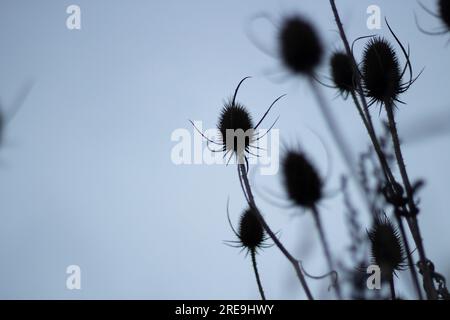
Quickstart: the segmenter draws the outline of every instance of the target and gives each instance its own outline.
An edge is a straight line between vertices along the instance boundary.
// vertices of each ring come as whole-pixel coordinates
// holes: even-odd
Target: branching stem
[[[288,260],[292,265],[296,272],[298,278],[304,290],[306,295],[309,300],[314,300],[314,299],[308,286],[304,275],[300,267],[299,261],[291,255],[274,233],[270,228],[261,214],[255,203],[254,198],[248,179],[246,169],[244,164],[238,164],[238,170],[239,178],[242,184],[243,191],[245,195],[249,205],[254,211],[257,215],[257,217],[266,232],[281,252]]]
[[[386,103],[385,107],[388,117],[389,127],[391,134],[396,158],[402,179],[404,186],[405,186],[409,209],[410,216],[407,221],[417,247],[421,261],[426,262],[427,260],[422,239],[417,221],[416,215],[418,211],[414,202],[414,198],[402,153],[396,124],[394,116],[393,105]],[[438,297],[428,268],[426,263],[424,263],[424,270],[423,274],[424,278],[424,287],[427,294],[428,298],[435,299]]]
[[[362,103],[362,108],[365,114],[365,124],[377,155],[386,177],[389,186],[392,192],[396,192],[393,186],[395,179],[379,144],[371,118],[364,92],[357,63],[354,57],[347,38],[334,0],[330,0],[330,4],[333,12],[340,35],[345,47],[346,52],[351,59],[354,71],[355,81],[357,91]],[[420,259],[423,261],[427,261],[423,248],[422,241],[416,217],[407,220],[407,221],[414,240],[419,250]],[[431,280],[431,277],[428,268],[425,267],[424,274],[424,286],[426,289],[428,299],[429,298],[435,299],[437,295]],[[412,258],[409,258],[410,271],[412,276],[419,299],[422,299],[422,294],[418,282],[417,272],[412,262]],[[402,235],[405,244],[405,248],[409,247],[405,233],[403,230]],[[403,226],[401,218],[398,218],[400,228],[404,227]],[[414,205],[414,201],[408,201],[411,203]],[[408,189],[408,187],[405,183],[405,188]],[[356,97],[352,97],[356,101]],[[400,149],[399,144],[397,149]]]

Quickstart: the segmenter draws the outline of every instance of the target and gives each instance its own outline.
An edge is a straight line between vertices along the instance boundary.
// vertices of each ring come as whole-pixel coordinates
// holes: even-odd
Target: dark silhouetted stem
[[[351,59],[353,67],[356,87],[357,91],[362,103],[362,108],[358,107],[364,112],[366,121],[363,121],[366,127],[379,160],[389,186],[394,195],[395,191],[392,185],[396,182],[385,156],[379,144],[371,118],[366,98],[365,97],[359,70],[357,63],[354,57],[344,30],[336,5],[334,0],[329,0],[337,26],[347,54]],[[410,256],[409,263],[411,273],[419,299],[423,299],[421,290],[418,284],[418,279],[417,272]],[[416,238],[416,232],[412,230],[414,229],[408,219],[408,224],[416,244],[419,248]],[[405,249],[409,246],[407,242],[406,234],[403,232],[402,236],[405,244]],[[357,97],[352,93],[352,96],[358,109]],[[402,228],[401,218],[399,224]],[[427,297],[431,297],[430,296],[427,291]]]
[[[394,283],[394,279],[393,275],[391,275],[389,281],[390,290],[391,294],[392,300],[396,300],[396,296]]]
[[[424,270],[423,274],[424,278],[424,285],[428,298],[434,299],[438,298],[427,264],[427,260],[422,239],[417,221],[416,215],[418,211],[414,202],[413,194],[403,157],[394,116],[393,106],[388,103],[385,106],[388,118],[389,127],[391,134],[396,158],[402,179],[405,188],[408,201],[409,211],[411,215],[407,220],[412,234],[415,241]]]
[[[389,125],[389,129],[391,134],[394,148],[396,158],[404,186],[405,186],[408,202],[410,208],[410,212],[414,214],[418,212],[413,198],[413,194],[411,186],[407,172],[400,145],[400,142],[396,125],[393,108],[393,105],[386,102],[385,107],[387,113]]]
[[[408,264],[409,270],[410,271],[412,280],[417,293],[420,300],[423,300],[423,297],[418,278],[417,272],[413,261],[411,252],[404,226],[401,216],[396,213],[395,215],[405,247]]]
[[[251,250],[250,253],[253,267],[257,283],[258,287],[262,300],[266,300],[262,284],[260,278],[257,266],[256,259],[256,254],[255,250]]]
[[[362,107],[354,91],[352,90],[351,94],[356,107],[365,126],[371,140],[373,146],[378,158],[382,169],[386,179],[389,186],[396,181],[390,169],[385,156],[378,141],[369,112],[364,113],[365,108]],[[361,100],[365,101],[365,98]]]
[[[242,183],[243,192],[247,200],[249,205],[254,211],[257,215],[257,217],[266,232],[272,240],[282,253],[289,261],[292,265],[296,272],[298,278],[304,290],[306,295],[309,300],[314,300],[314,299],[306,282],[306,280],[300,267],[299,261],[293,257],[280,241],[275,234],[270,228],[261,214],[255,203],[253,195],[248,179],[245,166],[244,164],[238,164],[238,170],[239,178]]]
[[[320,238],[329,269],[332,271],[334,270],[334,266],[332,258],[330,251],[328,242],[326,238],[325,234],[319,214],[317,207],[314,206],[312,209],[314,220],[319,233]],[[335,288],[338,299],[342,299],[342,296],[339,283],[340,282],[336,281]]]
[[[357,62],[354,57],[349,43],[347,38],[334,0],[330,0],[330,4],[334,15],[337,26],[347,54],[350,58],[352,63],[354,79],[356,87],[356,90],[361,100],[362,106],[360,105],[354,92],[352,90],[352,97],[365,125],[380,162],[380,164],[386,176],[387,182],[394,183],[395,180],[387,162],[386,158],[379,144],[373,124],[364,92]]]

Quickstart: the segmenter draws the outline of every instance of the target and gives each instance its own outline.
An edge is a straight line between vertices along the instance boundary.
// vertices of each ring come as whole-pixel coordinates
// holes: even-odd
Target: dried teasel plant
[[[313,165],[307,158],[305,154],[296,150],[287,150],[282,160],[282,170],[285,188],[289,198],[295,205],[310,209],[314,208],[322,198],[322,181]]]
[[[314,72],[316,67],[320,64],[323,54],[323,47],[317,32],[312,24],[300,16],[292,16],[284,19],[278,36],[280,57],[286,68],[295,74],[308,75],[312,75]]]
[[[405,262],[406,258],[405,251],[399,231],[387,217],[384,213],[376,218],[372,227],[368,232],[368,236],[370,240],[371,248],[371,256],[372,262],[380,267],[382,279],[389,283],[392,299],[396,299],[396,296],[394,284],[394,276],[396,276],[396,272],[403,271],[408,266]]]
[[[401,68],[398,57],[394,49],[387,39],[380,37],[371,38],[366,45],[362,60],[362,79],[366,97],[369,99],[369,106],[376,103],[387,108],[393,108],[398,103],[405,103],[399,99],[400,95],[408,90],[418,77],[413,78],[412,67],[410,60],[409,53],[392,30],[386,19],[386,23],[391,33],[399,45],[406,59],[405,67]],[[409,72],[409,80],[403,83],[403,77],[408,70]]]
[[[358,184],[360,192],[364,196],[363,190],[357,178],[356,166],[349,146],[342,132],[335,119],[336,119],[322,92],[317,84],[317,78],[315,73],[322,61],[324,49],[322,41],[316,29],[310,21],[300,16],[292,16],[284,19],[277,38],[280,55],[283,65],[294,75],[307,77],[311,90],[317,101],[321,111],[342,156],[352,177]]]
[[[346,35],[334,0],[329,1],[344,48],[331,55],[330,64],[332,86],[345,100],[350,94],[371,141],[369,151],[361,156],[359,165],[353,158],[351,150],[338,125],[327,100],[318,87],[316,74],[324,55],[324,45],[315,26],[302,16],[292,15],[285,18],[280,25],[276,39],[278,44],[278,55],[283,65],[292,75],[305,77],[315,97],[340,152],[347,165],[352,180],[358,189],[372,221],[372,226],[365,240],[361,237],[361,229],[356,216],[361,213],[351,205],[349,194],[345,191],[344,204],[348,210],[351,238],[362,243],[353,246],[353,260],[356,267],[362,266],[370,259],[381,268],[383,279],[389,282],[392,298],[397,299],[394,283],[394,275],[408,268],[418,299],[424,298],[422,287],[428,300],[448,297],[445,280],[434,268],[433,263],[427,258],[417,218],[419,212],[417,194],[423,184],[421,180],[411,183],[403,157],[394,111],[398,104],[405,104],[401,99],[401,95],[411,88],[420,75],[414,77],[409,45],[406,49],[386,20],[389,31],[395,40],[405,61],[403,66],[396,49],[384,36],[361,37],[356,39],[370,38],[367,42],[360,63],[355,57]],[[312,164],[302,151],[288,149],[282,160],[282,172],[285,189],[293,205],[313,212],[330,272],[334,270],[334,264],[317,207],[323,197],[323,183]],[[238,161],[238,177],[249,209],[242,214],[238,231],[230,224],[234,234],[237,238],[233,244],[242,248],[254,256],[259,249],[266,246],[265,242],[269,237],[274,244],[291,263],[308,298],[314,298],[306,282],[301,262],[288,251],[268,225],[257,206],[248,177],[248,162]],[[251,151],[258,136],[254,132],[278,99],[270,106],[256,126],[248,109],[236,101],[236,95],[245,77],[236,88],[234,96],[224,107],[219,118],[218,127],[221,137],[220,141],[207,140],[219,146],[218,152],[230,153],[241,160],[255,154]],[[387,112],[386,134],[379,136],[369,108],[372,104],[377,104]],[[226,134],[227,130],[239,130],[252,132],[237,148],[235,138],[229,139]],[[353,272],[347,279],[354,279],[354,287],[358,292],[357,297],[364,297],[361,277]],[[253,257],[253,265],[261,297],[265,298],[255,261]],[[418,253],[418,261],[412,253],[408,237],[411,236]],[[364,243],[370,246],[371,256],[356,256],[366,253]],[[379,212],[393,212],[392,221]],[[446,8],[440,7],[441,17],[445,16]],[[363,163],[367,161],[371,162],[371,171]],[[400,172],[399,180],[394,173],[397,167]],[[337,288],[338,298],[344,298],[341,291]],[[418,270],[421,276],[422,286],[419,282]]]
[[[341,51],[337,51],[332,54],[330,59],[331,75],[334,86],[345,99],[356,90],[355,85],[355,80],[351,57],[348,56],[345,52]]]
[[[256,256],[259,250],[270,247],[272,246],[266,243],[269,238],[266,233],[261,223],[258,218],[257,213],[255,210],[249,207],[242,214],[240,218],[239,228],[237,230],[234,228],[230,218],[228,208],[227,209],[227,216],[230,227],[238,240],[225,241],[225,243],[233,247],[239,248],[246,251],[246,255],[250,254],[255,275],[258,287],[262,300],[266,299],[259,273],[256,260]]]
[[[297,206],[311,210],[318,231],[328,266],[329,271],[334,271],[334,265],[328,241],[327,241],[317,205],[323,196],[322,184],[322,180],[314,167],[303,152],[291,149],[286,151],[282,161],[282,170],[285,188],[289,199]],[[339,282],[336,281],[335,287],[338,298],[342,298]]]
[[[405,246],[407,250],[408,241],[403,223],[403,219],[405,219],[413,238],[419,252],[420,262],[427,261],[422,238],[416,215],[418,211],[413,194],[413,189],[409,181],[402,155],[397,130],[396,130],[392,107],[385,109],[388,111],[389,125],[394,147],[396,160],[399,167],[406,192],[405,201],[408,204],[403,204],[401,208],[395,208],[396,216]],[[404,198],[397,187],[398,183],[395,179],[390,166],[387,161],[382,151],[373,126],[371,117],[368,111],[368,105],[362,82],[359,76],[359,70],[348,41],[336,5],[335,0],[329,0],[331,8],[337,24],[341,38],[344,44],[346,51],[353,59],[353,66],[355,71],[358,95],[365,114],[364,121],[386,179],[387,185],[393,195],[397,198]],[[420,264],[424,266],[421,273],[423,276],[423,285],[428,299],[436,299],[438,296],[435,288],[432,282],[432,273],[425,263]],[[417,273],[411,258],[408,256],[410,270],[415,287],[419,298],[422,299],[422,293],[417,278]],[[409,61],[409,54],[406,54],[407,58]],[[403,215],[398,215],[399,211]]]
[[[256,204],[248,178],[248,166],[247,155],[250,154],[248,148],[255,134],[254,130],[258,128],[273,106],[283,95],[277,98],[266,111],[256,126],[252,125],[252,117],[246,108],[236,102],[236,97],[241,84],[250,77],[246,77],[239,82],[230,104],[225,105],[219,117],[218,128],[221,135],[221,142],[217,142],[212,140],[207,137],[190,121],[194,128],[209,142],[221,146],[219,150],[210,150],[214,152],[230,152],[238,158],[237,167],[239,180],[246,200],[249,207],[249,211],[258,221],[273,242],[292,265],[308,299],[312,300],[313,296],[306,281],[304,272],[302,269],[300,261],[293,256],[285,247],[271,229],[260,212]],[[246,133],[249,139],[229,139],[228,133],[244,132],[244,130],[251,131]],[[245,215],[244,226],[248,226],[247,222],[252,221],[247,214]],[[244,234],[236,233],[241,242],[246,239]],[[262,298],[264,298],[262,287],[259,280],[258,282]],[[259,276],[255,267],[255,272],[258,280]],[[241,146],[234,146],[237,142]],[[254,139],[259,139],[259,136]],[[265,134],[271,130],[268,130]]]
[[[243,82],[251,77],[244,77],[239,83],[236,88],[233,96],[223,107],[220,114],[217,127],[220,134],[220,141],[213,141],[207,137],[195,127],[194,123],[190,121],[196,129],[206,140],[209,143],[219,146],[217,150],[209,149],[213,152],[223,152],[225,157],[230,153],[228,164],[234,155],[238,163],[246,163],[248,170],[248,155],[258,156],[249,149],[258,151],[259,147],[255,144],[267,134],[273,127],[277,120],[272,125],[267,132],[259,136],[257,130],[274,105],[285,95],[281,95],[273,101],[256,125],[253,124],[252,117],[246,107],[236,100],[239,89]]]

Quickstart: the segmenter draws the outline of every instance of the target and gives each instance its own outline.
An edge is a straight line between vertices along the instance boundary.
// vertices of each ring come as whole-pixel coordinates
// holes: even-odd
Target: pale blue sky
[[[284,14],[299,12],[312,19],[323,36],[329,52],[341,46],[328,1],[237,1],[165,1],[47,0],[33,1],[3,0],[0,5],[0,98],[6,109],[26,82],[34,79],[34,86],[21,110],[8,126],[0,155],[0,298],[244,298],[259,298],[249,258],[222,244],[222,240],[233,240],[233,235],[226,222],[226,201],[229,196],[232,219],[236,222],[245,204],[233,166],[175,166],[170,160],[171,134],[177,128],[190,128],[188,119],[203,120],[206,128],[215,126],[223,99],[230,95],[241,78],[250,74],[254,77],[244,85],[239,97],[258,118],[274,97],[288,93],[269,117],[267,123],[282,115],[277,125],[284,142],[301,141],[324,172],[323,151],[306,127],[322,134],[328,145],[334,145],[306,83],[291,77],[278,85],[266,73],[283,73],[278,60],[264,54],[250,40],[245,30],[253,15],[264,12],[279,20]],[[448,74],[450,70],[448,36],[430,37],[420,33],[415,26],[413,11],[419,14],[422,24],[432,27],[440,23],[422,11],[414,1],[349,0],[337,1],[350,39],[373,33],[366,28],[366,7],[377,3],[401,39],[410,43],[415,71],[425,67],[425,72],[403,99],[409,104],[401,107],[398,115],[400,130],[412,136],[421,121],[435,114],[448,118]],[[427,250],[438,270],[450,276],[448,191],[450,154],[450,134],[421,141],[407,140],[404,151],[412,178],[426,177],[420,220]],[[274,230],[282,230],[282,239],[312,273],[319,274],[326,270],[312,219],[307,214],[292,218],[293,210],[280,209],[258,198],[258,202]],[[268,298],[304,298],[290,266],[275,247],[259,256],[260,273]],[[335,91],[324,90],[355,153],[366,147],[368,140],[351,104],[334,98]],[[325,200],[322,207],[326,230],[336,256],[344,255],[347,242],[341,199]],[[82,272],[82,291],[70,291],[65,288],[65,268],[71,264],[80,265]],[[71,4],[80,5],[82,14],[82,30],[69,32],[66,27],[66,7]],[[254,35],[272,49],[275,27],[261,21],[253,25]],[[333,175],[326,189],[335,190],[344,167],[333,146]],[[253,183],[267,185],[281,195],[280,177],[255,177]],[[326,298],[327,282],[310,282],[316,296]],[[422,1],[432,7],[435,1]],[[400,281],[410,279],[406,272]]]

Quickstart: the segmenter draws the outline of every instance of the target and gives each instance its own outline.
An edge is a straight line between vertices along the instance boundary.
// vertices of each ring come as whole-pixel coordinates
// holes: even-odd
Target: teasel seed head
[[[376,38],[370,39],[364,50],[362,65],[362,75],[365,91],[368,98],[370,98],[372,103],[374,102],[382,104],[389,103],[393,103],[398,97],[402,90],[402,82],[401,84],[402,73],[396,53],[390,43],[385,39],[377,36]]]
[[[257,216],[253,209],[249,209],[245,210],[241,217],[238,232],[240,240],[243,246],[250,250],[256,250],[262,246],[265,240],[265,233],[263,228]]]
[[[226,103],[222,109],[217,126],[221,136],[220,144],[222,145],[222,151],[226,154],[229,152],[233,153],[241,160],[245,158],[246,160],[246,154],[251,143],[255,139],[253,122],[252,118],[245,106],[236,101],[236,98],[240,87],[244,81],[251,77],[245,77],[240,81],[235,90],[233,97]]]
[[[405,251],[398,230],[386,216],[376,217],[374,224],[368,234],[369,239],[371,243],[371,252],[373,263],[380,267],[383,279],[389,279],[398,271],[404,270],[406,268],[405,261]]]
[[[333,82],[335,86],[339,91],[342,95],[346,96],[355,89],[354,75],[352,58],[347,55],[346,53],[337,51],[333,54],[330,60],[331,72]]]
[[[285,155],[282,164],[282,169],[285,188],[288,196],[296,205],[307,208],[311,208],[316,205],[322,196],[322,182],[316,170],[303,153],[298,151],[288,150]]]
[[[279,35],[279,47],[280,55],[285,66],[291,71],[296,74],[302,74],[311,75],[314,69],[318,66],[322,59],[323,51],[321,41],[314,27],[309,22],[298,16],[291,16],[293,17],[286,18],[281,28]]]
[[[249,150],[248,148],[254,137],[253,132],[253,121],[251,116],[247,109],[241,103],[229,101],[225,105],[222,110],[219,119],[217,127],[221,135],[221,141],[225,151],[235,152],[237,155]],[[244,133],[250,133],[243,137],[244,141],[244,145],[239,146],[238,135],[236,134],[232,135],[228,134],[231,131],[236,133],[240,130]],[[234,141],[228,141],[231,137]]]
[[[253,208],[249,207],[241,214],[239,225],[236,231],[231,222],[228,210],[227,209],[228,221],[230,226],[237,239],[233,241],[226,241],[224,242],[233,247],[237,247],[247,251],[247,253],[257,253],[261,249],[268,248],[272,245],[267,244],[268,237],[257,215],[258,214]]]

